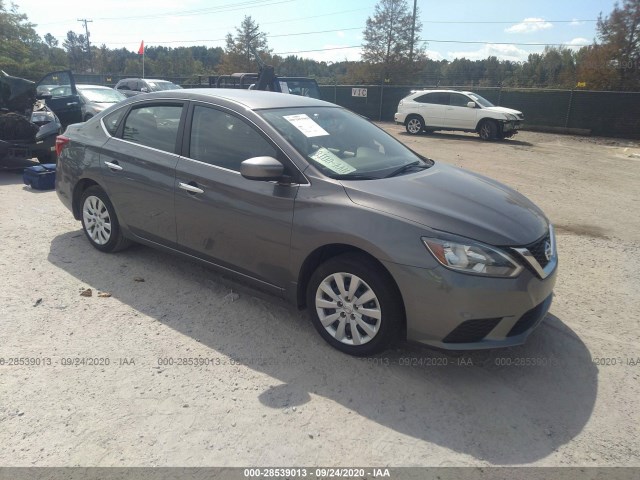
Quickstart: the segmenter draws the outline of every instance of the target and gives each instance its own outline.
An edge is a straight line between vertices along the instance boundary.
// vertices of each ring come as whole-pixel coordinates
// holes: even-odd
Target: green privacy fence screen
[[[640,92],[614,92],[542,89],[486,88],[479,87],[472,90],[497,105],[512,108],[524,112],[526,126],[557,129],[579,129],[589,131],[594,135],[640,138]],[[410,87],[371,85],[324,85],[320,87],[322,99],[338,104],[373,120],[392,121],[399,101],[412,91],[421,87]],[[437,87],[443,89],[468,90],[468,87]]]

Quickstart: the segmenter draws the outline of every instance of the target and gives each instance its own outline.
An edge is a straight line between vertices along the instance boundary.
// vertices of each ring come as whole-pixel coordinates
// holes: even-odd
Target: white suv
[[[470,132],[477,132],[483,140],[501,139],[513,136],[519,129],[524,119],[524,115],[519,111],[507,108],[494,106],[491,102],[472,92],[447,90],[422,90],[413,92],[399,102],[398,110],[394,117],[395,123],[404,124],[408,133],[414,135],[418,134],[423,131],[430,132],[437,130],[460,130]]]

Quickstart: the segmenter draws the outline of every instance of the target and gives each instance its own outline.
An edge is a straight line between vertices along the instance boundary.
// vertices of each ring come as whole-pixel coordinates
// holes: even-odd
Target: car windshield
[[[487,108],[489,107],[493,107],[496,105],[494,105],[489,101],[483,97],[474,93],[470,93],[467,95],[483,107]]]
[[[426,168],[432,165],[432,161],[419,156],[389,135],[362,117],[342,108],[320,106],[316,107],[290,108],[263,110],[257,112],[286,138],[295,149],[326,176],[337,179],[370,180],[384,178],[402,173],[408,173],[415,168]]]
[[[177,89],[181,89],[182,87],[171,82],[167,81],[150,81],[148,82],[147,82],[152,91],[160,91]]]
[[[88,102],[101,103],[117,103],[127,98],[126,96],[119,92],[115,90],[108,88],[88,88],[78,87],[79,91],[82,95]]]
[[[316,83],[314,81],[304,80],[298,80],[289,79],[285,80],[281,80],[280,84],[282,91],[286,93],[287,89],[288,93],[297,95],[310,97],[320,99],[320,93]]]

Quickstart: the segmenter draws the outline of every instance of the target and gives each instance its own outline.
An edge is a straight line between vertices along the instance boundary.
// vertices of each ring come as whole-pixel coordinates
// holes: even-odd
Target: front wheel
[[[404,317],[403,307],[399,293],[389,274],[376,264],[368,256],[357,254],[345,254],[333,258],[318,267],[310,279],[307,295],[307,302],[314,326],[323,338],[331,345],[342,352],[357,356],[371,355],[383,351],[396,337],[401,327]]]
[[[407,133],[412,135],[416,135],[422,132],[424,128],[424,122],[421,117],[416,116],[412,116],[407,120],[405,125]]]
[[[81,200],[82,213],[81,219],[84,232],[93,247],[101,251],[110,253],[121,250],[129,246],[130,241],[123,236],[114,208],[107,195],[101,187],[93,186],[87,189],[83,194]]]
[[[484,120],[480,125],[478,131],[480,138],[485,141],[488,141],[496,139],[498,131],[497,125],[494,121],[488,120]]]

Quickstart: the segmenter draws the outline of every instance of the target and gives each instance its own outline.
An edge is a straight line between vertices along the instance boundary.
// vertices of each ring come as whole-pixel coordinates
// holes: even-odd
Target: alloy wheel
[[[315,297],[315,306],[319,320],[328,333],[339,342],[348,345],[362,345],[371,341],[379,332],[381,325],[382,313],[379,300],[372,288],[360,278],[353,274],[339,271],[328,276],[319,284]]]
[[[88,235],[92,241],[99,245],[104,245],[110,240],[112,232],[112,224],[108,209],[101,199],[93,195],[86,198],[83,205],[83,217],[84,225]]]
[[[412,134],[419,134],[422,129],[422,122],[416,118],[411,118],[407,123],[407,131]]]

